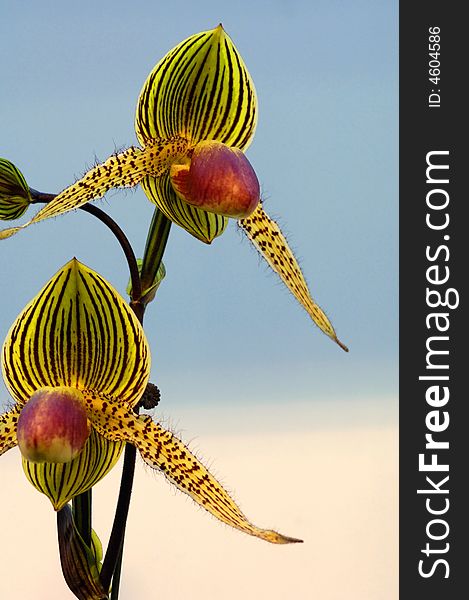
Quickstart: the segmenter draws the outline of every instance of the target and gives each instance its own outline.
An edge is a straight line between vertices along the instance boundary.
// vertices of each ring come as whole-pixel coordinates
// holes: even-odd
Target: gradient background
[[[137,96],[151,68],[172,47],[190,35],[222,23],[240,51],[257,86],[260,112],[258,129],[248,155],[260,179],[267,212],[277,218],[295,250],[315,298],[330,317],[341,340],[351,348],[348,355],[322,335],[232,224],[209,248],[174,226],[164,260],[168,274],[144,320],[153,353],[152,380],[159,384],[164,396],[155,416],[178,433],[219,476],[255,523],[305,539],[305,545],[276,548],[221,526],[146,468],[139,468],[129,523],[121,598],[175,598],[364,600],[397,599],[397,133],[398,105],[397,2],[383,0],[343,1],[177,2],[20,2],[0,1],[0,154],[17,164],[32,187],[48,193],[63,189],[98,159],[135,142],[133,119]],[[112,236],[88,215],[78,212],[35,226],[0,244],[0,340],[19,312],[57,270],[73,256],[99,272],[124,294],[128,276],[121,252]],[[3,518],[2,598],[71,599],[60,572],[53,511],[23,477],[16,449],[1,458],[0,510]],[[142,252],[153,207],[139,191],[115,191],[97,203],[124,227],[138,255]],[[96,488],[95,526],[105,543],[113,513],[119,468]],[[7,392],[1,385],[0,404],[7,403]]]

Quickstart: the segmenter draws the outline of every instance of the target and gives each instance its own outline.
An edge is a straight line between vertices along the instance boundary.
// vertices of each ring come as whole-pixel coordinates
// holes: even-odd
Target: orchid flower
[[[7,238],[33,223],[68,212],[104,195],[112,188],[141,185],[146,195],[167,218],[203,242],[210,243],[225,230],[229,218],[237,218],[238,225],[304,308],[318,327],[345,350],[327,316],[312,298],[299,265],[277,223],[266,215],[262,205],[257,177],[244,152],[252,141],[257,121],[257,101],[254,85],[242,58],[220,24],[214,29],[191,36],[173,49],[156,65],[144,84],[137,103],[135,129],[140,146],[133,146],[89,170],[81,179],[61,192],[25,224],[0,231],[0,239]]]
[[[20,448],[24,472],[31,483],[49,498],[55,510],[60,511],[73,498],[89,489],[110,471],[119,457],[126,442],[135,446],[146,463],[164,474],[170,482],[223,522],[246,533],[276,544],[291,543],[301,541],[252,525],[221,485],[179,439],[147,415],[138,416],[133,410],[147,387],[150,369],[150,353],[142,327],[130,308],[106,280],[74,258],[60,270],[18,316],[8,334],[3,347],[2,360],[3,377],[14,403],[9,411],[0,416],[0,455],[17,444]]]

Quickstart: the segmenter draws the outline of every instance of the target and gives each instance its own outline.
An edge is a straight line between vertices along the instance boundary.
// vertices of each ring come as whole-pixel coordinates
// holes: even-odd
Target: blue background
[[[312,424],[308,404],[337,406],[337,421],[395,419],[397,387],[397,92],[397,4],[391,1],[241,2],[85,2],[2,2],[1,33],[0,155],[9,158],[21,169],[32,188],[55,193],[70,184],[98,159],[104,160],[116,150],[136,142],[132,123],[138,93],[151,68],[168,50],[188,36],[222,22],[246,62],[258,91],[260,115],[256,135],[248,154],[261,182],[266,210],[279,221],[299,259],[313,295],[331,319],[341,339],[351,348],[347,355],[320,332],[256,254],[234,223],[209,248],[173,226],[164,261],[168,275],[144,319],[153,354],[152,378],[163,390],[162,410],[171,415],[180,407],[209,408],[213,417],[225,407],[239,406],[240,428],[246,425],[252,405],[264,406],[266,422],[275,419],[275,406],[292,403],[292,423]],[[17,313],[72,255],[102,274],[124,295],[128,276],[121,252],[112,236],[88,215],[77,212],[35,226],[0,244],[0,339],[4,338]],[[133,191],[114,191],[97,203],[120,223],[141,256],[153,208],[140,189]],[[6,402],[7,392],[0,386],[0,399]],[[302,408],[294,413],[293,403],[301,401]]]

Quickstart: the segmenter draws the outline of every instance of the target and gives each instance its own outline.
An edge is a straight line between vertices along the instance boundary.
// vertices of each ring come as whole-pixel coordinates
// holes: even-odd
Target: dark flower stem
[[[127,443],[124,454],[124,461],[119,496],[109,542],[100,575],[100,579],[104,589],[109,590],[112,580],[112,593],[111,600],[117,600],[119,589],[122,564],[124,537],[132,490],[135,469],[136,449],[133,445]],[[169,234],[171,222],[156,207],[149,230],[146,243],[139,284],[141,289],[145,290],[152,285],[161,263]],[[146,305],[137,298],[131,301],[130,305],[142,325]],[[138,413],[138,406],[135,411]]]
[[[86,204],[78,208],[93,215],[106,225],[112,232],[118,241],[126,257],[131,277],[132,295],[130,305],[142,325],[146,306],[142,299],[142,290],[146,290],[152,286],[157,274],[166,246],[172,222],[156,207],[149,230],[140,274],[134,252],[124,232],[109,215],[94,205]],[[121,482],[114,520],[109,542],[100,575],[100,579],[104,589],[109,590],[112,582],[111,600],[118,600],[125,533],[135,471],[136,449],[132,444],[126,444]],[[74,519],[77,529],[87,545],[91,545],[91,489],[75,498],[73,502],[74,512]],[[40,192],[30,188],[32,203],[47,203],[54,199],[55,195]]]
[[[122,566],[123,548],[122,544],[118,558],[112,582],[113,582],[111,593],[110,600],[118,600],[119,596],[120,584],[121,570]]]
[[[92,215],[97,218],[109,228],[118,241],[125,255],[129,269],[132,286],[132,300],[137,302],[141,297],[142,291],[138,267],[134,252],[127,237],[117,223],[106,213],[96,206],[91,204],[86,204],[79,207],[79,209]],[[30,188],[30,192],[32,199],[32,203],[47,203],[56,198],[54,194],[43,193]]]
[[[118,588],[120,575],[125,531],[131,496],[135,469],[136,453],[136,448],[130,444],[126,444],[124,455],[124,460],[119,495],[113,525],[109,541],[100,575],[101,584],[105,590],[109,590],[112,579],[113,586]],[[113,596],[113,598],[118,598],[118,596]]]
[[[109,590],[112,581],[113,586],[111,600],[118,600],[122,561],[123,545],[135,470],[136,448],[128,443],[125,448],[123,469],[118,501],[113,525],[107,551],[104,559],[100,577],[104,589]],[[97,218],[109,228],[118,241],[125,255],[130,272],[132,292],[131,307],[139,320],[142,324],[146,305],[141,301],[142,291],[142,284],[135,254],[127,237],[117,223],[103,211],[94,205],[86,204],[78,208]],[[162,214],[159,218],[154,216],[148,235],[143,263],[145,268],[145,281],[153,282],[159,267],[169,233],[170,223]],[[74,521],[79,533],[87,545],[91,545],[91,489],[73,499]],[[32,203],[47,203],[57,197],[53,194],[43,193],[30,188]]]
[[[73,519],[78,531],[80,534],[85,544],[89,547],[91,547],[91,543],[92,535],[91,537],[92,525],[92,491],[91,489],[73,498]]]

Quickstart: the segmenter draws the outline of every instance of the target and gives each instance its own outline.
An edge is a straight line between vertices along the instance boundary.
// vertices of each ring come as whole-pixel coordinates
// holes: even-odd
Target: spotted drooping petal
[[[173,160],[186,152],[187,144],[184,140],[172,139],[156,143],[151,143],[143,149],[131,147],[123,152],[111,156],[103,163],[97,165],[88,171],[83,177],[60,193],[43,208],[29,221],[23,225],[6,229],[0,231],[0,239],[6,239],[32,224],[37,223],[45,219],[58,216],[62,214],[78,208],[92,200],[100,198],[113,188],[120,187],[134,187],[148,174],[157,177],[166,172]]]
[[[100,275],[73,259],[59,271],[19,315],[8,334],[3,347],[2,366],[5,383],[16,403],[14,409],[2,417],[0,424],[0,448],[3,452],[17,443],[16,432],[19,411],[39,389],[68,387],[77,390],[93,389],[100,393],[115,395],[132,407],[139,401],[148,381],[150,365],[150,354],[142,328],[132,311],[120,296]],[[23,458],[23,467],[28,478],[35,487],[47,495],[58,511],[72,498],[90,488],[114,466],[122,451],[125,442],[106,439],[92,430],[81,453],[68,463],[33,462]]]
[[[255,212],[245,219],[238,220],[238,224],[270,266],[280,277],[283,282],[307,312],[318,327],[344,350],[348,351],[347,347],[339,340],[331,323],[325,313],[313,300],[300,267],[277,223],[266,214],[260,202]]]
[[[275,531],[262,529],[252,524],[221,485],[179,439],[155,422],[147,415],[138,417],[124,404],[109,397],[85,392],[89,415],[93,427],[104,437],[110,440],[126,441],[137,447],[144,461],[154,468],[164,473],[168,480],[214,516],[223,522],[246,533],[276,544],[283,544],[301,542],[301,540],[285,536]]]
[[[10,411],[1,415],[0,416],[0,456],[5,452],[17,445],[17,437],[16,433],[20,410],[18,406],[16,406]]]

